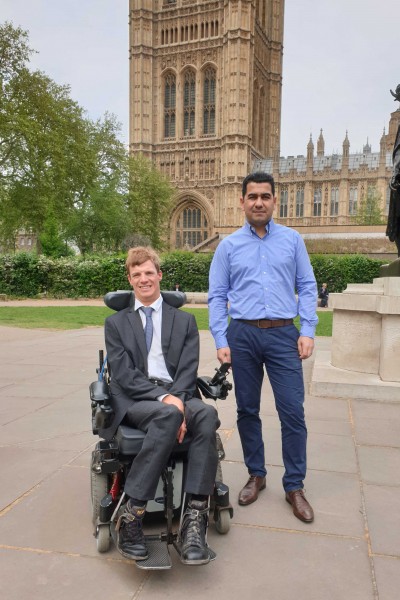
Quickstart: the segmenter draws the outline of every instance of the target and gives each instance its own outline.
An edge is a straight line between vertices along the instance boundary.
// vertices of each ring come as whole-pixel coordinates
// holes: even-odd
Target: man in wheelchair
[[[188,501],[181,525],[181,561],[185,564],[206,564],[211,560],[206,540],[209,505],[209,497],[213,492],[218,462],[216,443],[216,433],[219,423],[216,409],[199,398],[196,389],[196,381],[199,358],[199,335],[194,316],[181,311],[164,302],[160,292],[161,273],[159,258],[151,248],[137,247],[129,250],[126,262],[128,280],[134,291],[134,305],[107,317],[105,324],[105,340],[111,376],[111,403],[114,413],[111,424],[99,432],[103,438],[110,441],[121,423],[143,430],[146,434],[140,451],[134,459],[126,479],[124,491],[129,498],[117,523],[117,547],[123,556],[139,561],[148,558],[148,551],[142,527],[147,501],[154,499],[159,479],[176,442],[181,443],[189,435],[190,441],[185,489]]]

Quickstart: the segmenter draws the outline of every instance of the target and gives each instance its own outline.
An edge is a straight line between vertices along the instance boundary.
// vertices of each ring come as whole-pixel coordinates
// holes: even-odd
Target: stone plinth
[[[343,392],[343,397],[358,397],[390,401],[400,401],[400,277],[376,278],[372,284],[350,284],[342,294],[331,294],[329,301],[333,311],[333,320],[332,343],[330,355],[316,356],[311,386],[311,393],[319,393],[340,395],[340,387]]]

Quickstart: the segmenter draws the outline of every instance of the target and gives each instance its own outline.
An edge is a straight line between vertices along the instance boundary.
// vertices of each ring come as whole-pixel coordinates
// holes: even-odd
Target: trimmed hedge
[[[183,291],[198,292],[208,292],[208,275],[213,254],[209,253],[205,254],[197,254],[190,252],[177,251],[163,255],[161,261],[163,277],[162,284],[162,289],[174,289],[177,283]]]
[[[100,297],[110,290],[123,289],[128,289],[124,266],[124,258],[113,257],[84,259],[75,258],[66,258],[54,259],[27,253],[19,253],[14,255],[0,256],[0,292],[9,296],[26,297],[48,296],[58,298],[66,297],[71,298],[83,297],[87,298]]]
[[[45,295],[49,297],[84,298],[100,297],[110,290],[128,289],[124,266],[125,258],[120,256],[80,258],[76,257],[53,259],[31,253],[19,253],[0,256],[0,293],[13,297],[36,297]],[[387,261],[372,259],[359,255],[336,256],[332,255],[312,255],[311,260],[318,285],[326,281],[330,292],[342,292],[349,283],[369,283],[379,275],[379,267]],[[208,288],[208,273],[213,254],[196,254],[182,250],[162,255],[161,260],[163,274],[162,289],[174,289],[177,282],[184,291],[197,292],[206,292]]]
[[[339,293],[346,289],[348,283],[372,283],[373,279],[379,277],[379,270],[381,265],[387,264],[387,260],[372,259],[362,255],[343,255],[339,256],[333,255],[311,255],[310,257],[316,279],[319,287],[325,282],[330,292],[335,292]]]

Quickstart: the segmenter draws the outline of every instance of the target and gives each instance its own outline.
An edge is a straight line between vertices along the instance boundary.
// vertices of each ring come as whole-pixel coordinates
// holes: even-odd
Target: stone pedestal
[[[333,309],[333,320],[332,343],[330,357],[326,352],[316,356],[311,386],[311,393],[347,397],[356,397],[380,400],[400,401],[400,277],[386,277],[377,279],[371,284],[350,284],[342,294],[331,294],[329,299],[330,305]]]

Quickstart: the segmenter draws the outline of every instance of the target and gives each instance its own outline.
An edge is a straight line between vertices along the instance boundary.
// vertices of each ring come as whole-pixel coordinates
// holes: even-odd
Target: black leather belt
[[[265,319],[251,320],[239,319],[239,321],[263,329],[280,327],[288,325],[293,324],[293,319],[285,319],[271,320]]]
[[[149,378],[149,381],[154,384],[158,386],[163,387],[168,389],[171,387],[172,383],[173,382],[167,382],[159,379],[153,378]]]

